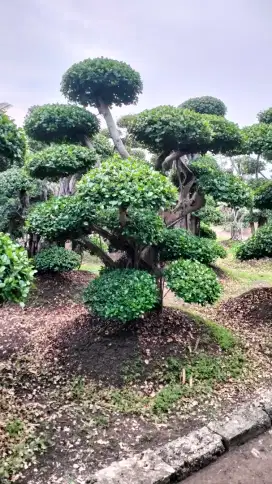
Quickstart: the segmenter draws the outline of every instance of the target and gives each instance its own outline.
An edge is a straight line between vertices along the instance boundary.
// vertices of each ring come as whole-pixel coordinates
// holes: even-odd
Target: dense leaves
[[[195,112],[178,108],[171,106],[161,106],[153,109],[146,110],[134,117],[129,129],[138,141],[142,143],[148,148],[156,153],[160,151],[176,151],[180,150],[183,153],[197,153],[202,151],[203,147],[210,143],[211,139],[211,130],[208,121],[202,116]]]
[[[81,259],[79,255],[73,251],[65,249],[64,247],[53,246],[48,248],[44,249],[37,254],[34,259],[35,266],[38,272],[68,272],[75,269],[79,268],[81,263]]]
[[[88,234],[88,228],[94,216],[94,208],[92,211],[90,204],[85,208],[80,199],[76,195],[69,197],[53,197],[46,202],[40,203],[31,210],[28,216],[26,224],[28,232],[34,233],[43,237],[49,240],[67,240],[67,239],[82,235],[82,234],[86,228]]]
[[[241,151],[243,148],[243,140],[242,133],[238,125],[233,122],[229,121],[221,116],[209,115],[204,116],[208,122],[212,132],[212,140],[207,146],[205,151],[210,151],[215,154],[219,153],[223,154],[227,154],[232,152]]]
[[[261,210],[268,209],[272,209],[272,182],[268,181],[260,186],[255,192],[254,202],[254,206],[259,209]]]
[[[98,159],[97,155],[94,149],[89,149],[81,146],[61,144],[62,145],[52,145],[45,149],[34,154],[28,163],[28,167],[30,174],[34,177],[42,179],[47,178],[57,180],[62,177],[66,177],[78,173],[82,173],[94,166]]]
[[[0,171],[3,171],[9,168],[13,165],[19,167],[23,165],[26,152],[26,141],[25,136],[22,130],[17,128],[14,122],[4,113],[0,111]]]
[[[219,99],[211,96],[203,96],[199,97],[191,98],[182,103],[180,107],[184,109],[188,109],[192,110],[201,114],[207,114],[219,116],[225,116],[227,111],[225,104]]]
[[[93,313],[104,318],[109,318],[119,320],[123,322],[129,321],[138,318],[155,307],[158,301],[158,291],[155,278],[146,272],[133,269],[121,269],[123,270],[105,271],[97,278],[90,282],[84,294],[84,301],[89,310]]]
[[[254,153],[258,155],[264,155],[272,152],[272,126],[268,124],[262,123],[255,124],[246,127],[242,130],[244,138],[245,148],[246,153],[250,154]]]
[[[137,102],[138,96],[142,91],[142,83],[140,75],[127,64],[116,60],[101,57],[101,58],[86,59],[71,66],[63,76],[61,86],[61,91],[68,100],[78,103],[84,106],[97,106],[100,100],[110,106],[114,104],[118,106],[131,104]]]
[[[198,185],[204,192],[212,196],[214,200],[226,203],[229,207],[236,208],[250,206],[252,205],[253,195],[252,191],[244,181],[238,177],[230,173],[218,169],[207,162],[207,158],[203,157],[191,163],[191,168],[198,178]]]
[[[90,199],[95,204],[99,204],[103,207],[121,207],[125,209],[130,206],[136,208],[147,208],[157,210],[171,206],[177,200],[177,190],[166,177],[155,171],[147,163],[132,159],[124,160],[117,156],[115,156],[110,159],[102,163],[101,166],[90,171],[82,178],[78,185],[78,195],[84,199]]]
[[[205,206],[196,212],[196,215],[200,218],[201,222],[202,222],[208,225],[212,224],[213,225],[219,225],[223,222],[224,218],[222,212],[218,206],[217,205],[214,199],[209,195],[208,194],[205,198]]]
[[[259,112],[257,116],[260,123],[271,124],[272,124],[272,107],[271,107],[267,109],[260,112]]]
[[[268,224],[258,229],[255,235],[254,235],[246,241],[241,244],[238,248],[236,254],[238,259],[242,260],[257,259],[268,257],[272,257],[272,225]]]
[[[165,229],[163,235],[161,242],[158,246],[160,257],[161,260],[168,261],[179,259],[179,258],[196,260],[204,264],[210,264],[218,258],[223,258],[227,255],[224,249],[220,244],[212,240],[208,240],[194,236],[191,233],[184,229]]]
[[[197,303],[203,305],[207,303],[213,304],[219,297],[221,292],[221,287],[214,272],[209,268],[197,261],[185,260],[178,260],[169,264],[165,271],[165,276],[168,287],[179,297],[188,303]]]
[[[91,137],[99,131],[99,123],[96,116],[82,107],[66,104],[48,104],[40,106],[35,106],[30,109],[25,119],[24,127],[26,132],[29,137],[41,142],[50,143],[52,142],[57,143],[62,142],[73,143],[77,143],[84,140],[84,136]]]
[[[99,156],[101,160],[104,160],[112,156],[114,151],[113,145],[111,143],[108,137],[107,137],[101,133],[97,133],[92,139],[92,144],[96,152]]]
[[[13,242],[7,234],[0,233],[0,304],[9,301],[17,303],[23,303],[27,297],[34,278],[34,271],[30,261],[28,259],[26,251],[17,244]]]
[[[211,239],[215,240],[216,238],[216,232],[209,227],[210,226],[201,221],[200,224],[200,237]]]

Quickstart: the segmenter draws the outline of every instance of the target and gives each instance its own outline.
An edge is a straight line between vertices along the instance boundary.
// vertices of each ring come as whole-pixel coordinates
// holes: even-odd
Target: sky
[[[60,92],[60,83],[63,73],[74,63],[89,57],[109,57],[127,62],[141,74],[144,87],[137,106],[127,106],[113,110],[114,116],[143,110],[165,104],[178,105],[190,97],[209,95],[218,97],[224,101],[228,109],[227,117],[243,126],[254,123],[258,112],[272,106],[272,28],[272,0],[104,0],[100,2],[92,0],[3,0],[1,7],[0,51],[1,69],[0,83],[1,101],[9,102],[12,106],[8,114],[14,118],[18,125],[22,125],[27,109],[32,105],[65,101]]]

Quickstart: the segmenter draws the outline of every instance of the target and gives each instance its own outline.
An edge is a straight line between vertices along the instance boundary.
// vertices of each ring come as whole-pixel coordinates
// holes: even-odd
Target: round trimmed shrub
[[[8,301],[18,303],[23,303],[26,299],[33,281],[35,272],[25,250],[11,239],[7,234],[0,233],[0,304]]]
[[[208,114],[220,116],[225,116],[227,111],[225,104],[220,99],[210,96],[204,96],[198,97],[190,98],[182,103],[179,107],[184,109],[188,109],[192,110],[201,114]]]
[[[216,240],[216,232],[209,227],[208,225],[203,222],[200,222],[200,237],[206,238],[214,240]]]
[[[222,258],[226,257],[226,251],[221,245],[214,241],[194,236],[191,233],[184,229],[165,229],[162,241],[158,246],[161,260],[170,261],[181,258],[186,259],[196,260],[204,264],[210,264],[218,258]]]
[[[35,153],[29,161],[28,164],[28,169],[31,175],[31,176],[42,179],[47,178],[57,180],[62,177],[66,177],[77,173],[81,173],[86,171],[94,166],[98,159],[97,155],[94,149],[89,149],[85,147],[74,145],[64,145],[53,145],[41,151]]]
[[[236,257],[241,260],[259,259],[266,257],[272,257],[272,225],[270,224],[264,226],[257,230],[256,234],[240,245],[238,247],[236,251]]]
[[[118,269],[116,270],[104,270],[100,276],[90,282],[84,293],[84,302],[90,312],[100,317],[118,320],[125,322],[138,318],[155,307],[158,301],[158,290],[155,278],[146,272],[134,269]]]
[[[9,168],[13,165],[18,167],[23,166],[26,152],[26,141],[24,133],[22,129],[18,129],[15,123],[4,113],[0,111],[0,171],[3,171]]]
[[[81,263],[81,258],[78,254],[73,251],[57,246],[54,246],[44,249],[35,256],[34,260],[35,266],[38,272],[67,272],[71,271],[80,267]]]
[[[199,261],[183,260],[178,260],[169,264],[165,271],[165,276],[168,287],[179,297],[188,303],[197,303],[203,305],[207,303],[212,304],[219,298],[221,291],[221,287],[213,270],[198,262]]]
[[[99,132],[99,122],[96,116],[92,113],[81,107],[67,104],[47,104],[39,106],[34,106],[29,110],[24,123],[24,129],[29,137],[41,142],[50,143],[57,143],[61,142],[74,143],[82,142],[85,136],[90,137]]]

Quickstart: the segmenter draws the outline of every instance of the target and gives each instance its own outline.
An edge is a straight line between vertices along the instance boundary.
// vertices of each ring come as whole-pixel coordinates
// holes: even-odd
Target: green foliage
[[[224,248],[215,241],[197,237],[193,235],[188,231],[184,229],[165,229],[163,233],[163,237],[158,247],[161,260],[170,261],[181,258],[186,259],[196,260],[204,264],[210,264],[215,261],[218,257],[223,258],[226,256],[226,252]]]
[[[192,162],[190,166],[191,168],[198,178],[198,185],[204,192],[212,196],[214,200],[226,203],[229,206],[233,208],[247,207],[252,205],[253,199],[253,194],[251,188],[240,178],[230,173],[224,172],[206,163],[207,157],[202,157],[197,160]]]
[[[114,148],[112,144],[110,142],[109,138],[105,136],[100,132],[93,137],[91,142],[96,152],[99,156],[101,160],[104,160],[112,156],[114,152]]]
[[[258,113],[257,117],[260,123],[268,124],[272,124],[272,107],[269,108]]]
[[[28,258],[25,250],[17,244],[13,242],[7,234],[0,233],[0,304],[9,301],[17,303],[24,303],[28,295],[31,285],[33,281],[35,272]]]
[[[171,384],[167,385],[155,396],[153,404],[153,410],[154,414],[159,415],[166,413],[171,409],[176,402],[180,400],[182,396],[187,396],[190,392],[188,387],[183,387],[178,384]]]
[[[169,207],[174,204],[177,198],[177,190],[166,177],[155,171],[146,163],[132,158],[124,160],[117,155],[102,163],[101,166],[90,171],[82,178],[78,184],[78,193],[84,199],[88,198],[95,204],[101,204],[102,207],[121,207],[125,209],[129,207],[142,208],[146,208],[157,210]]]
[[[245,148],[245,152],[249,154],[255,153],[257,155],[264,155],[272,152],[272,126],[268,124],[262,123],[255,124],[246,127],[242,130],[244,137]]]
[[[188,109],[192,110],[201,114],[206,114],[220,116],[225,116],[227,111],[225,104],[219,99],[211,96],[203,96],[199,97],[191,98],[182,103],[179,107],[184,109]]]
[[[200,219],[201,221],[207,225],[219,225],[223,223],[224,219],[223,213],[222,212],[213,198],[209,195],[208,194],[205,198],[205,206],[203,207],[195,213]]]
[[[109,246],[107,242],[100,236],[96,234],[93,234],[89,236],[89,238],[91,242],[99,247],[106,252],[108,251]],[[90,251],[89,251],[91,255],[97,255]]]
[[[155,307],[158,301],[158,291],[155,279],[147,272],[134,269],[120,269],[111,271],[106,270],[97,278],[90,282],[84,294],[84,301],[89,310],[100,317],[114,319],[124,322],[138,318]]]
[[[129,148],[129,152],[131,156],[135,159],[143,160],[146,161],[146,155],[144,149],[138,148]]]
[[[78,173],[82,173],[94,166],[98,159],[95,150],[90,149],[81,146],[61,144],[62,145],[53,145],[41,151],[35,153],[28,162],[28,169],[31,175],[34,177],[42,179],[47,178],[57,180],[62,177],[66,177]]]
[[[23,166],[26,152],[26,141],[25,136],[23,130],[17,128],[14,122],[4,113],[0,111],[0,171],[4,171],[12,166],[16,166],[18,167]]]
[[[267,181],[269,182],[264,183],[258,188],[256,189],[254,199],[254,206],[259,209],[261,210],[268,209],[272,209],[272,181]]]
[[[134,114],[126,114],[128,115],[124,115],[118,118],[117,123],[118,127],[123,128],[129,129],[136,115]]]
[[[237,124],[226,119],[224,117],[212,115],[206,115],[205,118],[208,122],[212,132],[212,137],[211,142],[207,144],[205,151],[209,151],[215,154],[219,153],[224,154],[228,154],[232,152],[241,151],[243,150],[243,141],[242,132]]]
[[[9,198],[13,197],[18,194],[21,190],[24,191],[28,191],[32,188],[35,183],[27,174],[26,170],[18,168],[11,168],[7,170],[0,173],[0,196],[5,196]]]
[[[236,252],[237,259],[243,260],[258,259],[272,256],[272,224],[267,224],[257,230],[255,235],[254,235],[246,241],[239,245]]]
[[[203,305],[207,303],[212,304],[219,298],[221,291],[221,287],[214,272],[209,268],[197,261],[185,260],[178,260],[169,264],[169,265],[165,270],[165,276],[168,287],[179,297],[188,303],[197,303]]]
[[[214,341],[219,345],[222,350],[227,351],[233,349],[238,344],[238,340],[230,330],[220,324],[216,323],[213,321],[205,319],[202,317],[193,313],[186,313],[198,323],[202,326],[207,328],[212,339]]]
[[[201,221],[200,224],[200,237],[211,239],[215,240],[216,238],[216,232],[209,227],[208,225]]]
[[[79,255],[73,251],[57,246],[52,246],[42,250],[35,256],[34,260],[35,266],[38,272],[68,272],[73,270],[79,268],[81,263],[81,259]]]
[[[35,106],[29,110],[25,119],[24,126],[27,135],[37,141],[48,143],[78,143],[84,141],[84,136],[91,137],[99,131],[99,123],[96,116],[82,107],[66,104],[46,104],[41,106]]]
[[[169,152],[173,150],[176,151],[180,150],[184,153],[195,153],[202,152],[203,148],[211,141],[211,130],[208,121],[202,116],[192,111],[184,110],[171,106],[161,106],[156,108],[144,111],[134,117],[129,129],[135,138],[145,146],[156,153],[163,151]]]
[[[29,233],[33,233],[41,236],[49,240],[67,240],[71,238],[78,237],[84,233],[86,228],[87,233],[90,232],[89,225],[94,217],[94,207],[92,210],[89,204],[86,208],[85,206],[77,195],[73,196],[67,197],[53,197],[47,201],[37,205],[29,212],[26,223],[26,227]]]
[[[116,60],[101,57],[99,58],[87,59],[71,66],[63,76],[61,86],[61,91],[68,100],[86,106],[96,106],[100,99],[105,103],[110,106],[114,104],[118,106],[131,104],[137,102],[138,96],[142,91],[142,83],[140,75],[127,64]]]

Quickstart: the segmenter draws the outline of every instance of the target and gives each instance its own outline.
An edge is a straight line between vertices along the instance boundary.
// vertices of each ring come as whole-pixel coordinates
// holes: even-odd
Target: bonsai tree
[[[272,125],[264,123],[257,123],[250,126],[243,128],[244,148],[246,153],[250,155],[256,155],[256,163],[255,168],[256,178],[258,178],[260,170],[262,163],[262,158],[270,158],[270,153],[272,153]]]
[[[84,106],[96,107],[105,120],[110,134],[116,148],[122,158],[128,158],[129,154],[125,148],[111,113],[110,108],[114,105],[119,106],[133,104],[137,102],[139,94],[142,92],[142,82],[139,73],[132,69],[128,64],[119,61],[101,57],[102,58],[87,59],[71,66],[63,76],[61,84],[61,91],[68,100]]]
[[[210,96],[203,96],[199,97],[191,98],[183,102],[179,107],[192,110],[201,114],[207,114],[219,116],[225,116],[227,111],[225,104],[220,99]]]
[[[164,281],[179,296],[188,302],[211,303],[217,299],[220,293],[220,287],[215,274],[209,266],[216,258],[225,256],[224,249],[212,240],[197,238],[185,230],[169,228],[165,220],[165,213],[178,203],[178,191],[169,178],[154,170],[148,163],[132,158],[125,160],[116,155],[101,163],[100,167],[90,169],[79,182],[74,196],[53,198],[38,205],[28,214],[27,227],[29,231],[50,242],[57,242],[69,239],[73,239],[98,256],[105,266],[101,274],[86,290],[84,298],[87,306],[94,313],[102,317],[113,318],[125,321],[138,317],[146,312],[162,306]],[[123,252],[123,257],[116,261],[112,259],[103,246],[95,241],[93,234],[97,234],[117,251]]]
[[[25,157],[26,151],[26,142],[24,134],[22,130],[17,128],[14,122],[9,118],[7,114],[0,110],[0,171],[4,171],[9,168],[13,166],[19,167],[23,165]]]

